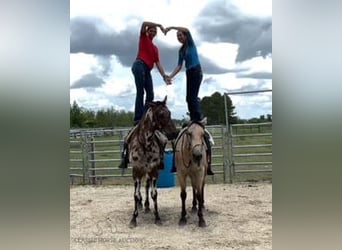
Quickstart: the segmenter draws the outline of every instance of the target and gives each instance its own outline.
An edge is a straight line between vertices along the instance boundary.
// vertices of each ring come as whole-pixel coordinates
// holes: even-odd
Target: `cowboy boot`
[[[208,163],[207,174],[208,175],[214,175],[214,173],[211,168],[211,155],[212,151],[211,148],[211,144],[209,140],[210,137],[207,131],[205,131],[205,135],[204,138],[207,148]]]
[[[158,144],[160,148],[160,164],[158,168],[159,169],[164,169],[164,153],[165,149],[168,139],[163,133],[158,130],[156,130],[155,133],[155,135],[158,141]]]
[[[119,166],[117,167],[123,169],[124,169],[128,168],[129,158],[128,145],[125,141],[124,143],[124,148],[121,155],[121,162]]]
[[[173,142],[172,144],[172,148],[173,152],[172,159],[172,164],[171,173],[175,173],[177,171],[175,165],[175,146]]]
[[[121,155],[121,162],[119,166],[117,167],[123,169],[128,168],[129,158],[128,143],[130,139],[130,138],[134,131],[137,127],[137,125],[135,124],[128,133],[124,140],[123,151]]]
[[[160,155],[160,164],[158,168],[158,169],[163,170],[164,168],[164,151],[162,151],[162,153]]]
[[[171,173],[173,173],[177,172],[177,170],[175,166],[175,155],[173,154],[172,158],[173,156],[172,165]]]

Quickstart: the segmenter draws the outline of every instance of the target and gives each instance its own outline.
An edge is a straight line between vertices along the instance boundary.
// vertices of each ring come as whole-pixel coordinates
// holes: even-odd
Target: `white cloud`
[[[209,96],[217,91],[222,93],[251,86],[261,86],[267,88],[272,88],[272,79],[260,81],[255,75],[262,73],[272,74],[272,57],[265,58],[259,57],[239,63],[234,62],[238,52],[238,45],[223,42],[217,43],[213,41],[202,42],[196,32],[196,27],[192,26],[195,22],[198,15],[210,1],[204,0],[185,1],[179,0],[147,0],[143,1],[131,0],[121,1],[119,5],[117,1],[105,0],[70,0],[70,18],[82,16],[101,18],[108,26],[117,32],[124,30],[128,27],[135,27],[139,28],[143,20],[158,22],[166,26],[184,26],[191,29],[199,54],[221,68],[236,71],[240,69],[240,73],[233,72],[221,74],[208,74],[204,71],[204,79],[199,93],[199,97]],[[81,106],[92,109],[107,108],[124,109],[128,111],[133,111],[135,98],[135,87],[134,80],[130,67],[123,66],[114,54],[102,61],[97,56],[89,54],[78,53],[70,55],[70,85],[88,74],[102,75],[103,84],[95,88],[70,89],[70,102],[76,101]],[[154,83],[155,100],[160,100],[168,95],[168,104],[174,118],[181,119],[187,113],[187,105],[185,99],[185,74],[183,70],[175,78],[172,86],[166,86],[155,67],[152,72]],[[270,98],[260,97],[247,98],[234,96],[233,101],[239,116],[243,118],[254,117],[265,110],[271,111],[271,103]],[[247,15],[262,16],[270,16],[272,12],[272,0],[235,0],[231,1]],[[159,31],[154,43],[178,48],[180,44],[176,38],[176,32],[172,31],[165,36]],[[166,62],[166,58],[161,59]],[[104,74],[105,70],[109,74]]]
[[[211,43],[205,42],[200,44],[197,49],[199,53],[211,59],[214,63],[223,68],[231,69],[235,68],[235,60],[237,53],[238,46],[236,44],[222,43]]]
[[[250,68],[249,73],[256,72],[272,72],[272,58],[268,57],[264,58],[260,56],[261,57],[255,57],[249,60],[240,63],[240,67]]]
[[[72,83],[79,79],[84,75],[90,73],[92,68],[96,67],[97,63],[96,58],[92,55],[82,53],[78,53],[76,54],[70,54],[70,82]]]
[[[256,0],[258,1],[252,0],[232,0],[232,1],[234,4],[235,5],[245,13],[250,15],[257,16],[271,16],[272,14],[272,0]]]

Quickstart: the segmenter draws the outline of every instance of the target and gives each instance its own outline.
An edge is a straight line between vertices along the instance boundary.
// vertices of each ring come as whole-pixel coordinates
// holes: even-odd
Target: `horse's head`
[[[163,101],[161,101],[149,102],[148,104],[151,109],[152,114],[153,118],[152,117],[154,126],[155,125],[156,129],[160,130],[165,133],[169,140],[170,139],[176,138],[178,131],[171,118],[171,113],[167,106],[166,105],[167,97],[166,95]]]
[[[205,153],[204,142],[205,131],[204,130],[205,120],[203,120],[199,122],[192,122],[188,127],[188,128],[185,133],[186,133],[187,139],[189,144],[189,148],[190,148],[193,161],[200,165],[202,158]]]

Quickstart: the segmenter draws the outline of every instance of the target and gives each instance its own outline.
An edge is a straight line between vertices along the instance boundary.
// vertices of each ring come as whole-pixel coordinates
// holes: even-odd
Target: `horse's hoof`
[[[130,220],[130,226],[129,224],[130,228],[135,228],[137,226],[137,222],[136,219],[132,218],[131,222]]]
[[[199,221],[199,227],[206,227],[206,221],[205,223],[204,219],[203,219]]]
[[[161,225],[162,225],[161,219],[159,218],[157,219],[155,219],[155,224],[160,226]]]
[[[197,213],[197,207],[195,206],[193,207],[192,208],[192,212],[193,214]]]
[[[150,213],[151,209],[149,207],[145,207],[145,213]]]
[[[186,225],[187,221],[187,219],[185,218],[181,218],[179,221],[179,226],[182,226]]]

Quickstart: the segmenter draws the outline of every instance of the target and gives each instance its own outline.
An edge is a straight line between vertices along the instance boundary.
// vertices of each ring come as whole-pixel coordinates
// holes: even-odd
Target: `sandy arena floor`
[[[91,249],[97,250],[112,249],[166,249],[170,250],[177,249],[218,249],[265,250],[272,249],[272,183],[266,183],[243,184],[224,184],[206,185],[205,190],[205,205],[204,218],[207,224],[207,228],[199,228],[197,214],[191,214],[192,194],[191,188],[188,186],[187,210],[188,224],[183,227],[178,226],[181,209],[181,201],[179,195],[179,187],[158,189],[158,202],[160,216],[163,224],[159,226],[155,225],[153,212],[147,214],[141,210],[137,219],[138,227],[131,229],[129,225],[134,206],[133,195],[133,186],[75,186],[70,188],[70,250]],[[150,206],[153,211],[153,203],[150,199]],[[143,198],[146,190],[142,189]]]

